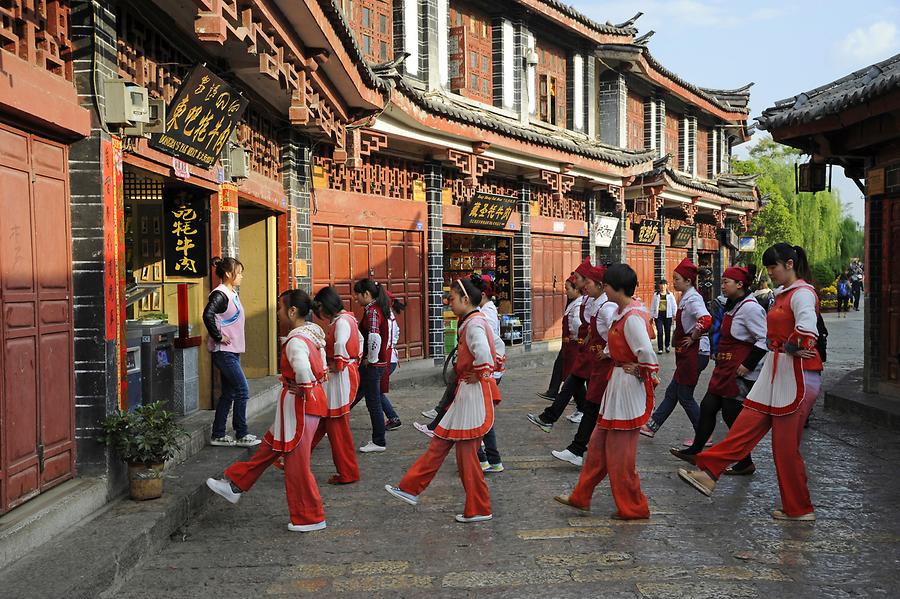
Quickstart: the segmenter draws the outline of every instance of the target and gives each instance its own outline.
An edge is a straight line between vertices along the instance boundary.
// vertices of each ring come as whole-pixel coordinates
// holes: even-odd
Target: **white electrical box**
[[[232,179],[245,179],[249,177],[250,171],[250,156],[246,149],[240,146],[232,145],[229,152],[230,175]]]
[[[148,138],[154,133],[160,134],[165,133],[166,121],[166,107],[164,99],[149,99],[149,111],[150,115],[147,123],[137,123],[133,126],[123,128],[123,135],[130,137],[144,137]]]
[[[121,79],[106,80],[104,88],[105,96],[105,120],[107,124],[134,125],[140,123],[149,123],[150,117],[148,90],[145,88]]]

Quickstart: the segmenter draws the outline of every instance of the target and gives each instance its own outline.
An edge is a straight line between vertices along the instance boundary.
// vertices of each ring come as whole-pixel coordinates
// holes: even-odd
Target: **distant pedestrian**
[[[493,338],[493,345],[495,349],[495,367],[492,376],[499,387],[505,368],[505,345],[500,335],[500,322],[497,308],[493,301],[495,290],[494,283],[489,275],[473,274],[470,278],[482,294],[479,309],[489,323]],[[487,473],[498,473],[504,471],[494,425],[484,436],[478,451],[479,461],[483,471]],[[500,402],[500,395],[498,394],[493,402],[495,406]]]
[[[579,350],[578,331],[581,325],[580,310],[584,297],[575,282],[575,273],[573,272],[567,280],[564,285],[567,302],[563,315],[562,328],[562,343],[553,367],[550,381],[547,390],[536,394],[542,398],[553,401],[559,392],[561,384],[565,381],[574,365],[574,360]]]
[[[678,470],[679,477],[706,496],[712,495],[719,477],[727,467],[746,456],[772,429],[772,449],[781,497],[782,507],[772,512],[772,517],[779,520],[813,521],[816,515],[809,494],[805,465],[800,450],[804,425],[817,397],[821,384],[822,361],[817,348],[819,302],[815,288],[805,281],[810,276],[806,252],[801,247],[779,242],[763,253],[763,261],[773,282],[778,285],[775,304],[767,316],[768,352],[758,379],[744,402],[743,408],[724,440],[695,456],[696,471]]]
[[[281,346],[281,373],[282,389],[277,403],[274,421],[253,457],[246,461],[237,462],[226,468],[222,479],[207,478],[207,487],[231,503],[237,503],[244,492],[249,491],[267,468],[280,458],[284,458],[285,486],[290,517],[288,529],[295,532],[308,532],[325,529],[326,520],[319,490],[311,470],[310,455],[312,442],[321,418],[328,415],[328,401],[322,386],[326,376],[325,332],[311,320],[312,301],[306,292],[296,289],[284,293],[279,297],[277,314],[279,322],[291,329]]]
[[[494,418],[493,400],[498,393],[492,374],[495,368],[496,350],[493,344],[493,334],[483,313],[478,310],[482,293],[469,278],[463,278],[452,283],[449,296],[450,308],[459,319],[458,332],[458,357],[455,367],[458,382],[452,400],[436,429],[427,450],[411,467],[397,486],[386,485],[385,489],[393,496],[412,505],[417,505],[421,493],[426,489],[437,473],[450,450],[455,448],[458,472],[466,494],[465,510],[454,518],[461,523],[479,522],[492,519],[490,495],[477,454],[482,437],[493,426]]]
[[[260,439],[249,432],[246,417],[246,408],[249,397],[249,386],[240,364],[240,358],[245,350],[245,314],[236,288],[240,286],[243,276],[243,264],[233,257],[216,257],[211,260],[214,271],[221,282],[210,294],[202,318],[208,334],[207,345],[214,366],[219,370],[221,377],[221,393],[216,405],[210,444],[216,446],[235,446],[252,447],[260,444]],[[235,437],[226,434],[227,417],[232,408]]]
[[[770,288],[768,278],[762,277],[757,288],[753,295],[758,302],[763,308],[765,312],[768,312],[774,302],[774,292]]]
[[[657,340],[658,354],[669,353],[671,346],[671,331],[672,321],[675,315],[677,308],[676,298],[672,292],[668,290],[668,283],[666,279],[662,279],[658,284],[658,288],[653,297],[650,313],[655,320],[657,331]]]
[[[846,314],[849,310],[849,304],[851,297],[851,286],[846,273],[840,275],[840,277],[836,285],[837,295],[837,305],[838,317],[846,317]]]
[[[387,432],[398,429],[402,426],[402,422],[393,407],[388,396],[390,389],[390,378],[399,366],[399,354],[397,348],[400,338],[400,328],[398,318],[405,309],[407,304],[394,297],[389,291],[387,293],[391,307],[389,323],[389,327],[391,342],[391,352],[390,365],[381,381],[382,406],[385,416],[385,428]]]
[[[613,264],[607,270],[604,278],[607,297],[619,307],[609,332],[608,353],[614,364],[600,404],[597,426],[592,436],[578,482],[570,495],[555,496],[556,501],[583,511],[589,510],[594,489],[608,474],[616,511],[610,517],[621,520],[646,519],[650,517],[648,502],[641,489],[636,463],[640,426],[649,419],[657,379],[658,366],[650,335],[650,315],[641,303],[631,299],[638,281],[635,271],[625,264]]]
[[[854,310],[858,312],[859,308],[860,300],[863,290],[864,268],[858,257],[854,257],[849,267],[850,275],[851,289],[852,293]]]

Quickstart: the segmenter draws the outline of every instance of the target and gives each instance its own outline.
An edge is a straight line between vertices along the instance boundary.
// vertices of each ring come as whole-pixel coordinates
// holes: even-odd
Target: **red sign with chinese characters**
[[[165,239],[165,272],[167,277],[180,278],[196,278],[205,277],[208,273],[208,254],[207,241],[208,219],[206,208],[208,200],[204,194],[187,191],[182,191],[164,200]]]

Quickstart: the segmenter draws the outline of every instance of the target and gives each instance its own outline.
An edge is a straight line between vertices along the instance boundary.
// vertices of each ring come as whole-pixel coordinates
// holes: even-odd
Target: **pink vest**
[[[223,285],[220,285],[212,291],[221,291],[229,300],[226,312],[216,315],[216,321],[222,335],[230,338],[230,344],[225,345],[217,343],[210,337],[207,338],[207,347],[210,352],[224,351],[241,354],[245,352],[245,337],[244,333],[245,315],[237,293]]]

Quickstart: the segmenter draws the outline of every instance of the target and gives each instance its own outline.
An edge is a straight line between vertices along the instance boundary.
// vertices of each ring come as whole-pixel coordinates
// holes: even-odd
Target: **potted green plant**
[[[130,494],[132,499],[139,500],[153,499],[161,496],[163,489],[162,471],[166,461],[173,457],[179,447],[178,438],[187,434],[177,423],[173,413],[165,409],[161,401],[137,407],[133,412],[118,411],[101,421],[103,432],[99,440],[113,448],[123,460],[128,463],[129,471]]]

